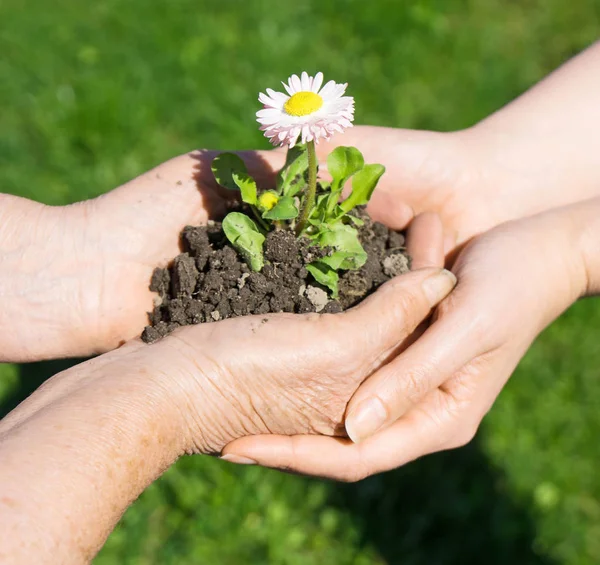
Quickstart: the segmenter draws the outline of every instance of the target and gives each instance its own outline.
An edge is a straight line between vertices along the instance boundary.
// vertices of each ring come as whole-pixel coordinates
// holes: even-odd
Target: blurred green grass
[[[56,205],[95,196],[173,156],[196,147],[235,148],[267,147],[254,122],[257,92],[296,72],[321,70],[328,76],[348,82],[357,104],[357,123],[448,130],[465,127],[498,108],[595,39],[600,27],[600,0],[423,0],[408,2],[389,0],[314,0],[305,2],[213,0],[140,1],[1,0],[0,9],[0,189]],[[408,565],[446,565],[515,563],[589,565],[600,562],[600,481],[598,477],[600,420],[600,302],[580,302],[544,333],[518,368],[472,445],[459,451],[432,456],[400,470],[353,485],[339,485],[257,469],[239,468],[203,457],[183,459],[133,504],[97,559],[98,564],[272,563],[281,565],[402,563]],[[0,366],[0,409],[3,413],[62,365]]]

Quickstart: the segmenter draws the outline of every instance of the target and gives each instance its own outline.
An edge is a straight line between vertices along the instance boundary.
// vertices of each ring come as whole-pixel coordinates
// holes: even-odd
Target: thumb
[[[439,387],[468,363],[476,359],[482,363],[493,350],[473,336],[479,335],[476,311],[470,318],[461,314],[455,315],[465,309],[458,298],[453,311],[437,320],[427,329],[423,335],[391,362],[377,370],[356,392],[348,405],[346,421],[346,431],[353,441],[360,442],[372,436],[380,430],[390,425],[405,414],[431,392]]]
[[[396,277],[381,287],[372,295],[355,307],[344,313],[331,316],[329,323],[333,326],[327,330],[347,335],[359,334],[361,339],[352,346],[354,352],[367,362],[367,371],[357,371],[359,378],[363,378],[378,368],[390,358],[394,356],[397,351],[429,314],[433,308],[451,292],[457,282],[455,276],[445,269],[433,268],[425,268]]]

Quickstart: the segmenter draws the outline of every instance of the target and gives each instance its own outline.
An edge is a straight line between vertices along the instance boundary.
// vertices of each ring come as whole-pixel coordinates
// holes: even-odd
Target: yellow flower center
[[[298,117],[308,115],[320,109],[323,104],[323,100],[321,96],[311,91],[301,91],[291,96],[284,105],[284,109],[287,114]]]
[[[260,209],[267,210],[271,210],[277,203],[279,199],[277,195],[271,192],[263,192],[259,197],[258,201]]]

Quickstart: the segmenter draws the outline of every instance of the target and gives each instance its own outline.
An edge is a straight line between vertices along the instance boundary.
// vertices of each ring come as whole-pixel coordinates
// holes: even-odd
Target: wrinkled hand
[[[255,461],[262,465],[347,480],[353,480],[396,467],[428,453],[460,446],[470,441],[482,419],[521,358],[540,331],[576,299],[590,291],[587,268],[581,245],[582,226],[589,226],[600,211],[598,199],[593,207],[587,202],[503,225],[477,238],[461,252],[453,269],[459,281],[455,290],[437,309],[434,322],[408,349],[376,372],[361,386],[349,404],[346,421],[347,434],[358,443],[345,439],[301,436],[289,437],[266,436],[240,439],[227,447],[224,452]]]
[[[16,361],[28,361],[53,357],[81,356],[109,350],[139,334],[147,323],[147,312],[152,310],[154,296],[148,288],[153,268],[164,265],[179,253],[179,234],[184,226],[204,224],[210,216],[222,213],[231,194],[216,185],[209,167],[215,152],[197,151],[173,159],[110,192],[95,199],[63,207],[51,207],[5,195],[6,203],[3,207],[7,217],[0,217],[0,296],[6,299],[0,312],[0,328],[5,337],[1,359]],[[282,166],[285,156],[277,151],[241,153],[252,173],[262,182],[272,182],[273,171]]]
[[[94,381],[102,377],[104,390],[127,385],[136,377],[145,389],[154,385],[156,403],[170,403],[169,427],[178,422],[176,436],[186,438],[183,451],[200,453],[219,453],[226,444],[239,437],[254,434],[314,434],[339,435],[344,433],[343,421],[347,403],[362,381],[395,356],[415,329],[430,313],[433,307],[449,293],[455,284],[454,276],[438,267],[424,267],[390,281],[357,307],[340,314],[280,314],[228,319],[221,322],[181,328],[153,345],[147,346],[136,340],[53,378],[5,419],[0,426],[0,433],[6,433],[49,403],[56,402],[79,388],[94,386]],[[425,253],[414,252],[416,266],[442,261],[441,236],[435,246],[431,245],[432,233],[442,234],[431,216],[416,221],[410,238],[411,248],[430,249]],[[426,239],[430,245],[421,245]]]
[[[90,561],[129,504],[153,481],[184,453],[219,454],[230,441],[251,434],[342,434],[346,404],[359,385],[405,347],[414,329],[453,287],[456,279],[438,266],[421,268],[389,282],[356,308],[340,314],[280,314],[235,318],[209,324],[183,327],[150,346],[137,339],[53,377],[0,422],[0,504],[3,508],[0,541],[3,553],[20,562],[42,562],[81,563]],[[442,262],[441,227],[426,216],[415,222],[409,241],[411,246],[430,251],[415,255],[415,266]],[[425,237],[426,245],[417,244]]]

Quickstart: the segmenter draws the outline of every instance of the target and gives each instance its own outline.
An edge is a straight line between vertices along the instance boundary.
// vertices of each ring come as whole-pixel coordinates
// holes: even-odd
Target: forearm
[[[128,505],[185,450],[181,422],[168,400],[169,396],[157,375],[134,369],[123,373],[117,364],[99,358],[55,377],[24,404],[21,415],[18,407],[0,427],[0,560],[17,564],[42,563],[82,564],[92,559]]]
[[[545,209],[547,200],[557,206],[600,195],[600,171],[597,148],[600,143],[600,106],[597,101],[600,94],[600,41],[559,68],[520,97],[483,121],[472,129],[478,144],[482,146],[488,158],[513,176],[521,176],[525,186],[531,180],[531,191],[524,190],[523,198],[530,197],[526,204],[529,213]]]

